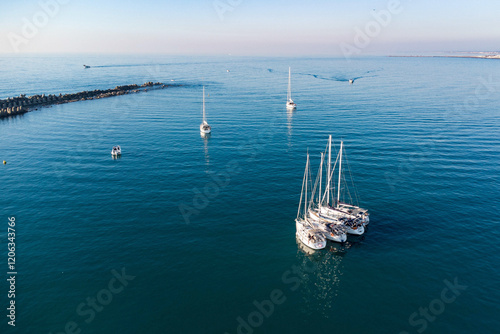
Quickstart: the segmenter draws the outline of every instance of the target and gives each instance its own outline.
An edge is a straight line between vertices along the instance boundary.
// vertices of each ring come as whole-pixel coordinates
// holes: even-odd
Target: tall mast
[[[328,180],[327,187],[327,204],[329,204],[330,198],[330,191],[331,177],[330,173],[331,173],[331,135],[329,135],[328,154],[328,165],[327,169],[328,173],[327,182]]]
[[[289,77],[288,86],[287,101],[290,101],[291,99],[291,67],[289,67]]]
[[[307,214],[308,206],[307,198],[308,186],[308,175],[309,157],[309,153],[307,153],[306,171],[306,178],[305,197],[305,215]]]
[[[343,145],[343,141],[341,141],[340,150],[339,168],[338,188],[337,203],[337,207],[339,207],[340,191],[341,174],[342,162],[342,155]]]
[[[318,200],[318,204],[321,211],[321,207],[322,185],[322,169],[324,160],[324,156],[322,151],[321,153],[321,162],[319,172],[319,185]]]
[[[299,206],[297,214],[297,218],[299,218],[301,206],[302,204],[302,200],[304,193],[304,188],[307,172],[307,164],[306,162],[306,166],[303,179],[302,187],[301,191],[301,195],[299,203]]]
[[[206,122],[205,111],[205,89],[203,85],[203,120],[204,124]]]

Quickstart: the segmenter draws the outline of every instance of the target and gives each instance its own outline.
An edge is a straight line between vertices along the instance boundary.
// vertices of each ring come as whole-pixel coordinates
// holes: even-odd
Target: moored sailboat
[[[322,232],[317,229],[309,220],[306,214],[309,204],[307,200],[308,186],[309,162],[309,154],[307,154],[307,160],[304,175],[299,206],[297,214],[297,218],[295,219],[296,225],[296,236],[302,243],[310,248],[315,250],[322,249],[326,247],[326,241],[324,237]],[[301,218],[301,212],[302,200],[304,196],[304,213]]]
[[[211,132],[211,126],[207,123],[206,119],[205,102],[205,89],[203,85],[203,120],[201,124],[200,125],[200,131],[202,135],[210,134]]]
[[[328,239],[337,242],[344,242],[347,240],[346,231],[346,227],[340,221],[335,219],[322,216],[320,210],[322,205],[322,201],[323,195],[321,187],[322,187],[322,170],[324,159],[323,153],[321,153],[321,161],[318,174],[315,185],[313,191],[313,195],[309,206],[307,212],[309,220],[313,226],[324,232],[324,236]],[[314,196],[318,183],[319,185],[317,208],[313,207]],[[328,192],[328,186],[326,190]]]
[[[341,141],[339,153],[336,160],[339,162],[338,173],[338,179],[336,203],[336,206],[331,206],[329,201],[330,197],[331,181],[333,174],[329,176],[329,181],[327,185],[328,189],[326,204],[320,206],[321,213],[329,217],[339,219],[347,228],[347,233],[359,235],[364,234],[364,228],[369,222],[369,214],[367,210],[353,204],[349,204],[340,202],[340,196],[342,173],[343,141]],[[328,168],[330,171],[331,161],[331,135],[329,138],[329,157]]]
[[[288,88],[287,97],[286,108],[289,109],[295,109],[296,107],[296,102],[295,104],[291,97],[291,69],[289,66],[289,71]]]
[[[112,156],[116,157],[121,155],[121,148],[118,144],[117,146],[113,146],[111,153]]]

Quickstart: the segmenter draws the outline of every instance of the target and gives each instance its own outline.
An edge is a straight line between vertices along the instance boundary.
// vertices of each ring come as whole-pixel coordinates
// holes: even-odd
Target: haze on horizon
[[[500,1],[484,1],[446,0],[438,2],[427,0],[352,1],[338,0],[318,0],[313,4],[303,1],[223,0],[145,1],[115,0],[104,1],[48,0],[2,2],[0,14],[0,54],[84,53],[167,54],[223,55],[338,56],[350,49],[353,55],[416,53],[443,51],[499,51],[500,25],[498,18],[500,11]]]

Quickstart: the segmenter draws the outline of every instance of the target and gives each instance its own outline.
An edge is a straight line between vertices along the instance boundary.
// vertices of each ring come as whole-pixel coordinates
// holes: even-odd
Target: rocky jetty
[[[13,97],[5,99],[0,99],[0,118],[23,114],[41,107],[72,102],[87,100],[97,99],[128,94],[131,92],[136,93],[153,88],[163,88],[175,86],[182,86],[179,84],[173,85],[171,84],[167,85],[160,82],[147,82],[139,86],[138,84],[119,86],[112,89],[104,90],[85,91],[76,93],[53,95],[41,95],[27,96],[24,94],[17,97]]]

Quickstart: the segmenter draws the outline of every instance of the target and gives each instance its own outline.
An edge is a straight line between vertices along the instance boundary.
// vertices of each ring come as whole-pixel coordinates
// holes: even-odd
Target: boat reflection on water
[[[299,239],[297,235],[296,236],[296,240],[298,247],[299,250],[303,252],[302,253],[308,256],[312,256],[318,253],[319,255],[320,253],[320,252],[311,248],[308,247],[302,243]]]
[[[315,251],[302,244],[297,238],[298,249],[297,254],[297,260],[298,266],[302,269],[301,282],[300,288],[297,290],[300,294],[307,313],[312,314],[318,314],[325,317],[331,317],[334,305],[340,290],[340,284],[344,269],[343,262],[344,256],[352,244],[348,242],[340,244],[328,242],[326,248],[322,250]]]
[[[286,110],[287,116],[287,131],[289,143],[290,143],[291,138],[292,134],[292,128],[293,130],[292,124],[294,112],[294,109],[288,109]]]
[[[351,248],[353,244],[349,242],[342,243],[338,243],[328,242],[325,248],[321,250],[315,250],[310,248],[305,245],[299,240],[296,235],[296,241],[298,246],[299,252],[297,253],[301,253],[304,255],[310,256],[314,256],[318,258],[323,258],[326,251],[327,252],[337,254],[344,254],[347,250],[347,249]],[[364,240],[364,236],[361,236],[355,239],[358,240]]]
[[[203,140],[204,144],[204,153],[205,161],[207,169],[207,174],[210,163],[210,158],[208,148],[208,142],[211,136],[211,133],[204,133],[200,132],[200,135]]]
[[[116,160],[121,159],[121,155],[111,155],[112,159],[112,160]]]

